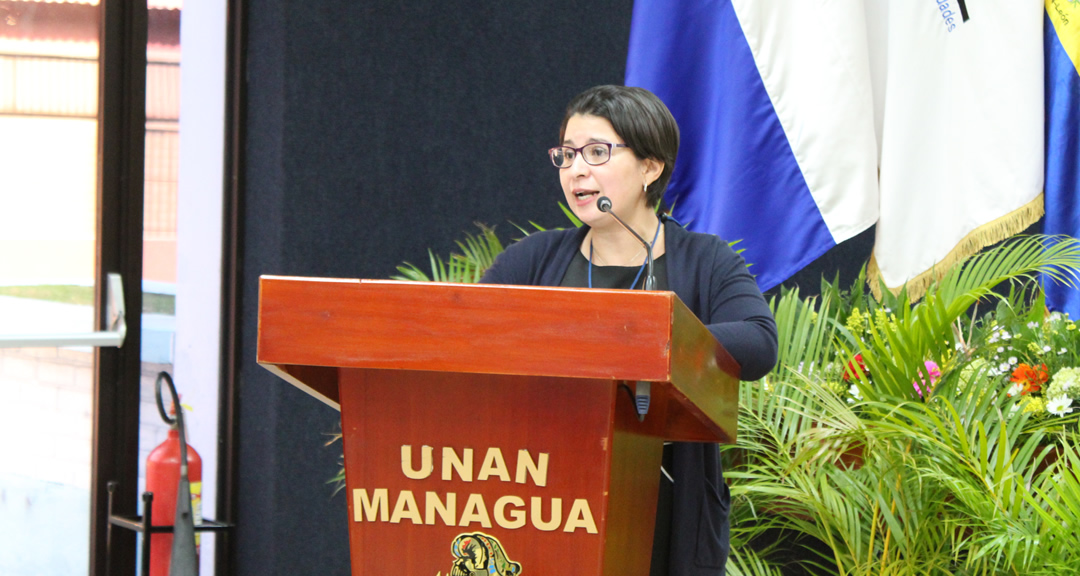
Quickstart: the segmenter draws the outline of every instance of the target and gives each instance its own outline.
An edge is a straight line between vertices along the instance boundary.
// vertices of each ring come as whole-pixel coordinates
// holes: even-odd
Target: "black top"
[[[615,289],[641,289],[644,285],[647,269],[644,264],[640,266],[601,266],[592,264],[592,288]],[[588,260],[579,250],[568,267],[560,285],[564,287],[589,287],[589,274],[590,264]],[[656,279],[655,290],[668,290],[666,259],[662,255],[654,260],[653,272]],[[633,286],[630,284],[637,278]]]

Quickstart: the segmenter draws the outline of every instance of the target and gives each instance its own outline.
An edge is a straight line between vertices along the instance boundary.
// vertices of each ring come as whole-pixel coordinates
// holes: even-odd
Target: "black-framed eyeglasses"
[[[570,168],[579,152],[587,164],[594,166],[602,165],[611,159],[612,148],[629,148],[629,145],[604,142],[593,142],[578,148],[567,146],[559,146],[549,149],[549,155],[553,164],[560,169]]]

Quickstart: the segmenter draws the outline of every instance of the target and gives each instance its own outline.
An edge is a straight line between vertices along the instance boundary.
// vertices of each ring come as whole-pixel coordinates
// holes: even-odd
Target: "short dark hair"
[[[656,207],[663,196],[675,165],[679,144],[679,128],[671,112],[657,96],[644,88],[613,85],[602,85],[590,88],[574,97],[568,105],[559,133],[559,143],[563,142],[568,121],[574,115],[590,115],[604,118],[609,121],[617,134],[639,159],[652,159],[662,162],[664,167],[658,179],[648,186],[646,200],[649,207]]]

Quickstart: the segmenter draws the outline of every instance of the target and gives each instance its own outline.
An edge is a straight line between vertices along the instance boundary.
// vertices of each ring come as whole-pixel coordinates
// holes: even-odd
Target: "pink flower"
[[[927,393],[929,393],[931,387],[941,376],[941,372],[938,365],[934,362],[929,360],[924,362],[925,371],[929,378],[929,384],[927,384],[925,378],[920,377],[920,381],[926,389]],[[913,382],[913,387],[921,398],[923,395],[923,391],[918,382]]]

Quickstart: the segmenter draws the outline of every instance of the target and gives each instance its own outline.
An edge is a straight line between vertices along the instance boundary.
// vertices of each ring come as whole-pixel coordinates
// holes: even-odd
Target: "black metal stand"
[[[107,539],[106,564],[110,565],[109,558],[111,551],[111,537],[112,527],[116,526],[142,533],[141,548],[142,552],[139,574],[143,576],[149,576],[150,534],[167,533],[173,533],[173,526],[152,526],[152,510],[153,492],[143,492],[142,497],[144,508],[144,513],[143,517],[137,516],[117,515],[113,514],[113,495],[118,483],[111,480],[108,484],[108,511],[109,525],[107,529]],[[195,526],[195,532],[229,532],[234,526],[230,524],[216,522],[211,520],[203,519],[201,524]]]

